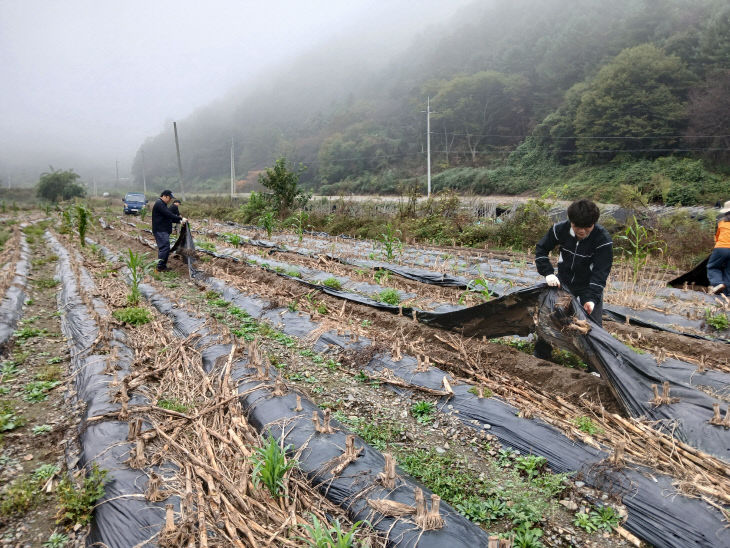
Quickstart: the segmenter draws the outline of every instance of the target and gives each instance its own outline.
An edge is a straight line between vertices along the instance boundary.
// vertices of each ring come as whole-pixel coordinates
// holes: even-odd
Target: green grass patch
[[[14,336],[18,339],[22,341],[47,334],[47,330],[33,327],[28,327],[26,326],[14,332]]]
[[[157,406],[165,409],[175,411],[181,413],[187,413],[190,411],[191,407],[182,403],[178,400],[174,398],[162,398],[157,401]]]
[[[434,419],[435,407],[433,403],[425,401],[420,401],[413,404],[412,405],[410,410],[412,415],[419,423],[426,424],[432,423]]]
[[[150,313],[147,309],[139,307],[127,307],[125,308],[115,310],[112,314],[114,318],[123,323],[135,326],[142,325],[148,323],[153,319]]]
[[[398,305],[400,302],[400,296],[397,290],[390,288],[386,288],[378,293],[378,300],[385,303],[392,305]]]
[[[603,433],[603,429],[602,429],[595,424],[592,419],[586,416],[579,416],[573,419],[573,424],[580,430],[590,435],[594,435],[598,434]]]
[[[321,284],[332,289],[339,290],[342,288],[342,284],[341,284],[340,280],[334,277],[330,277],[322,281]]]
[[[47,289],[54,288],[58,286],[60,282],[53,278],[40,278],[33,281],[35,286],[41,289]]]

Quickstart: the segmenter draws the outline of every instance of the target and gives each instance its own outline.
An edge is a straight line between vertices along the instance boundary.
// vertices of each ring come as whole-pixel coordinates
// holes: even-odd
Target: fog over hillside
[[[314,53],[326,43],[338,63],[347,58],[375,69],[411,43],[413,36],[452,16],[467,0],[409,2],[405,0],[339,2],[335,0],[253,2],[229,0],[214,0],[203,4],[190,0],[130,1],[119,3],[72,0],[61,2],[32,0],[0,2],[0,175],[0,184],[27,185],[36,182],[39,174],[51,165],[58,169],[74,168],[87,183],[92,177],[102,184],[114,183],[117,164],[121,179],[128,178],[133,157],[143,139],[168,129],[172,120],[182,119],[200,107],[266,87],[269,76],[296,59],[305,64],[310,58],[312,73],[324,74],[329,67],[316,65],[325,57]]]

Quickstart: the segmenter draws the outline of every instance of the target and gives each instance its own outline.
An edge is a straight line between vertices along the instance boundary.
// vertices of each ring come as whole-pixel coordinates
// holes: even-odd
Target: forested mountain
[[[438,28],[424,30],[407,49],[388,61],[366,62],[355,52],[329,45],[304,56],[249,91],[239,90],[179,122],[185,175],[198,183],[228,177],[231,137],[235,143],[238,175],[272,165],[278,155],[308,166],[303,180],[315,189],[327,191],[391,191],[425,172],[426,102],[430,96],[432,161],[436,184],[480,192],[521,192],[566,180],[589,168],[614,185],[643,183],[643,191],[663,200],[674,187],[674,201],[686,202],[726,192],[730,149],[730,5],[724,0],[497,0],[472,4]],[[145,142],[136,156],[134,174],[141,180],[141,155],[144,150],[146,177],[173,177],[177,174],[171,128]],[[697,187],[678,200],[678,184],[690,181]]]

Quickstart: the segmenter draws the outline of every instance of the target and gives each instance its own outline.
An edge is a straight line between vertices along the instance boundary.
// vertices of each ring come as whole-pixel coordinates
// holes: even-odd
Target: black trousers
[[[154,232],[153,234],[155,238],[156,243],[158,247],[158,267],[166,267],[166,266],[170,251],[170,233],[166,232]]]
[[[549,342],[539,337],[537,338],[533,355],[538,358],[548,360],[552,357],[552,347]],[[600,326],[602,326],[602,312],[603,308],[601,299],[599,302],[595,303],[594,309],[590,316],[592,320]],[[585,299],[578,297],[582,304]]]

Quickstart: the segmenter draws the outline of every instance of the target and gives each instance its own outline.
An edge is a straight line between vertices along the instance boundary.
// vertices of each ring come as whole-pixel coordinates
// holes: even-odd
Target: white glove
[[[560,287],[560,282],[557,276],[553,274],[552,274],[545,276],[545,280],[549,287]]]
[[[183,217],[181,220],[182,225],[183,224],[186,224],[188,220],[188,219]]]
[[[590,301],[587,301],[583,306],[583,307],[586,312],[586,313],[590,315],[593,311],[595,306],[594,302]]]

